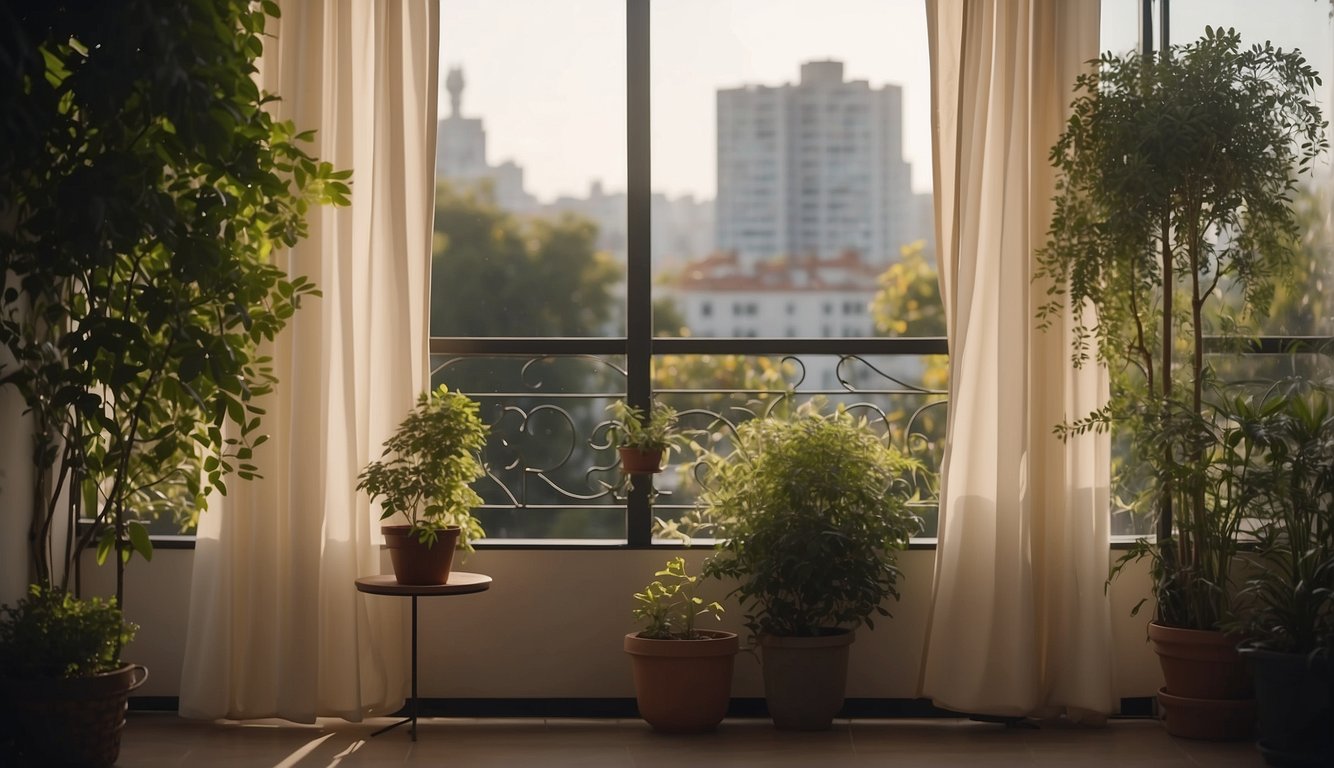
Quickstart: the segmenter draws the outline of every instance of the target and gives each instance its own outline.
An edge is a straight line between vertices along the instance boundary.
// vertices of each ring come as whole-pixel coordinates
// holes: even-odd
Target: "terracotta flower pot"
[[[1164,688],[1158,692],[1158,702],[1169,734],[1176,737],[1215,741],[1233,741],[1250,739],[1253,735],[1256,712],[1255,699],[1215,699],[1174,696]]]
[[[664,449],[644,450],[627,446],[620,446],[618,450],[622,471],[627,474],[652,474],[661,472],[661,465],[664,453]]]
[[[406,585],[439,585],[447,583],[455,550],[461,534],[460,527],[450,526],[440,531],[437,539],[433,545],[424,544],[415,536],[410,534],[411,527],[406,525],[383,525],[380,530],[390,551],[392,567],[398,583]]]
[[[1255,704],[1249,672],[1237,651],[1235,639],[1220,632],[1169,627],[1155,622],[1149,624],[1148,635],[1159,658],[1166,685],[1157,696],[1168,734],[1188,738],[1218,740],[1251,739],[1254,732]]]
[[[792,637],[760,636],[766,703],[776,728],[788,730],[828,730],[844,702],[850,644],[855,640],[853,631],[842,630],[837,633],[811,637]]]
[[[1253,690],[1248,669],[1237,651],[1235,638],[1216,631],[1186,629],[1162,625],[1155,622],[1148,625],[1148,635],[1162,666],[1167,691],[1174,696],[1207,699],[1248,699],[1253,697]]]
[[[729,706],[734,658],[739,648],[737,635],[731,632],[699,630],[707,639],[689,640],[655,639],[643,638],[634,633],[625,635],[624,649],[631,656],[638,708],[641,716],[657,731],[677,733],[695,733],[713,730],[724,717]]]

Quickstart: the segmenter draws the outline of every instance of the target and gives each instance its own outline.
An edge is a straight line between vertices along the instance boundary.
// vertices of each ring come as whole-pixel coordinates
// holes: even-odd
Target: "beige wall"
[[[28,527],[32,502],[32,452],[31,419],[24,415],[24,401],[14,387],[4,386],[0,388],[0,604],[13,604],[25,594],[29,577]],[[6,361],[7,351],[0,348],[0,365]]]
[[[568,550],[482,550],[470,556],[461,569],[490,574],[495,580],[491,591],[472,595],[421,599],[419,604],[420,638],[420,695],[430,698],[565,698],[634,696],[629,666],[621,648],[623,634],[633,630],[631,615],[632,596],[670,556],[669,552],[613,549],[606,551]],[[173,696],[178,695],[193,552],[189,550],[158,550],[152,562],[133,561],[127,573],[126,613],[142,627],[126,658],[150,666],[151,678],[138,695]],[[928,549],[903,554],[903,602],[890,607],[895,618],[877,621],[875,631],[860,630],[853,646],[848,696],[871,698],[915,698],[934,554]],[[1148,590],[1148,574],[1141,567],[1121,576],[1111,589],[1115,638],[1115,696],[1122,697],[1151,696],[1161,683],[1156,661],[1144,641],[1144,618],[1131,618],[1128,611]],[[758,662],[744,654],[738,658],[733,696],[762,697]],[[115,578],[109,567],[95,570],[89,581],[97,591],[111,591]],[[724,628],[738,629],[742,612],[729,603]],[[709,553],[702,549],[683,553],[694,566]],[[402,599],[367,595],[366,600]]]

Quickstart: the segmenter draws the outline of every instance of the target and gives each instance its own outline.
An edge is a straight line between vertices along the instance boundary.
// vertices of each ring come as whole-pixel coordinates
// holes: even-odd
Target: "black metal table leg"
[[[372,738],[406,723],[411,723],[410,732],[411,740],[415,742],[417,738],[418,698],[417,678],[418,674],[418,652],[417,629],[418,624],[417,607],[417,595],[411,595],[411,697],[409,703],[410,716],[380,729],[372,733]]]
[[[411,625],[412,629],[411,654],[411,740],[415,742],[417,737],[418,701],[418,648],[417,627],[418,623],[417,606],[418,596],[414,594],[411,598]]]

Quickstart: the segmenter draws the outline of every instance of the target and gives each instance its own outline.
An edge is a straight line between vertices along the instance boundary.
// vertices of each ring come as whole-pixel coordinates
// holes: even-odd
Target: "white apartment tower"
[[[853,250],[869,265],[882,268],[897,260],[900,247],[923,234],[915,231],[916,207],[910,187],[910,167],[902,155],[902,89],[895,84],[872,88],[865,80],[845,81],[843,62],[828,60],[801,64],[799,84],[775,86],[751,85],[717,91],[717,153],[716,248],[737,253],[742,264],[751,265],[778,257],[828,259]]]

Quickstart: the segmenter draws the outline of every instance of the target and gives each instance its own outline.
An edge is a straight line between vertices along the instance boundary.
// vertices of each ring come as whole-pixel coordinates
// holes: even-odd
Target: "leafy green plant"
[[[695,629],[696,619],[701,616],[711,616],[720,621],[724,609],[717,601],[706,603],[696,594],[701,577],[688,575],[684,558],[677,557],[668,561],[665,567],[654,574],[658,578],[634,596],[637,602],[633,615],[643,624],[638,636],[650,639],[675,639],[690,640],[703,638]]]
[[[1230,630],[1242,636],[1244,645],[1272,651],[1334,657],[1334,414],[1328,389],[1293,380],[1259,395],[1235,399],[1230,410],[1236,424],[1236,439],[1256,446],[1249,474],[1247,507],[1253,520],[1254,556],[1247,559],[1246,577],[1236,597]]]
[[[359,476],[357,487],[380,501],[383,520],[400,513],[408,523],[414,535],[423,543],[434,544],[440,531],[448,525],[461,528],[460,547],[471,552],[473,540],[485,535],[471,510],[483,501],[470,484],[484,474],[478,455],[486,443],[487,430],[478,414],[478,404],[466,396],[442,385],[433,391],[421,393],[414,408],[387,441],[380,460],[372,461]]]
[[[736,594],[746,612],[746,625],[755,635],[808,636],[864,624],[873,628],[872,614],[890,615],[882,602],[888,597],[898,598],[896,554],[920,528],[920,521],[909,510],[910,475],[923,471],[920,465],[884,443],[864,418],[855,418],[841,407],[827,416],[820,413],[822,402],[817,400],[746,422],[737,427],[730,451],[709,450],[702,455],[705,489],[699,500],[700,519],[709,521],[718,539],[718,554],[705,565],[704,575],[737,579]]]
[[[646,451],[660,450],[669,451],[684,444],[684,437],[675,430],[679,417],[675,409],[664,403],[654,403],[646,419],[644,409],[629,405],[622,400],[617,400],[607,407],[611,420],[608,430],[609,436],[615,445]]]
[[[0,608],[0,677],[27,679],[84,677],[120,669],[120,650],[132,639],[138,627],[125,621],[115,599],[75,599],[68,592],[32,584],[29,593],[13,607],[6,605]]]
[[[1235,590],[1232,580],[1233,563],[1240,549],[1240,538],[1252,521],[1253,510],[1249,508],[1258,448],[1237,425],[1228,405],[1230,397],[1220,386],[1209,387],[1215,394],[1206,400],[1198,412],[1180,403],[1172,403],[1172,410],[1158,415],[1152,430],[1141,431],[1132,445],[1132,466],[1140,468],[1150,480],[1131,503],[1138,508],[1158,502],[1159,488],[1172,487],[1177,503],[1200,498],[1209,514],[1178,520],[1171,537],[1154,542],[1138,539],[1113,566],[1113,578],[1129,564],[1146,558],[1149,562],[1156,613],[1163,622],[1168,617],[1192,617],[1211,628],[1219,628],[1227,616]],[[1169,562],[1164,552],[1191,553],[1189,557]],[[1137,615],[1144,601],[1132,608],[1132,615]]]
[[[1297,222],[1289,204],[1298,177],[1326,147],[1323,120],[1312,96],[1321,79],[1300,55],[1265,44],[1243,49],[1236,31],[1207,28],[1203,39],[1156,57],[1102,55],[1095,70],[1078,78],[1068,126],[1050,153],[1059,179],[1048,243],[1038,252],[1038,277],[1051,285],[1038,317],[1044,326],[1068,308],[1075,316],[1073,358],[1077,366],[1096,358],[1117,378],[1108,406],[1056,429],[1062,434],[1107,430],[1114,424],[1129,426],[1151,484],[1150,502],[1160,521],[1157,541],[1128,554],[1154,557],[1158,620],[1172,626],[1214,630],[1225,615],[1236,529],[1229,510],[1211,508],[1209,463],[1220,454],[1206,393],[1214,376],[1203,355],[1207,333],[1239,340],[1251,335],[1294,256]],[[1238,294],[1241,314],[1227,312],[1226,292]]]
[[[83,4],[76,14],[60,3],[0,6],[0,54],[8,74],[0,88],[0,276],[0,339],[6,351],[0,382],[20,392],[36,425],[33,459],[37,477],[30,535],[36,582],[67,589],[80,552],[96,543],[100,560],[115,554],[118,597],[123,597],[123,564],[134,553],[151,556],[151,542],[139,518],[183,505],[202,510],[208,489],[226,493],[225,475],[254,478],[253,449],[264,441],[257,398],[274,387],[273,365],[263,350],[315,288],[306,278],[288,275],[273,257],[307,235],[305,218],[312,205],[348,203],[348,175],[303,150],[311,135],[272,118],[264,106],[277,97],[259,91],[252,77],[276,3],[242,0],[131,0],[114,4]]]

